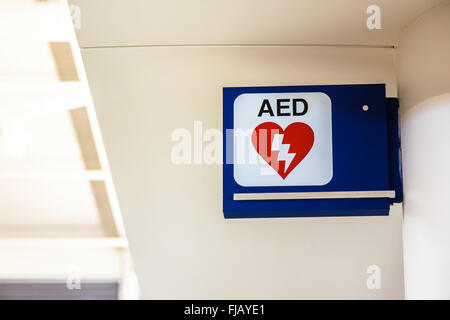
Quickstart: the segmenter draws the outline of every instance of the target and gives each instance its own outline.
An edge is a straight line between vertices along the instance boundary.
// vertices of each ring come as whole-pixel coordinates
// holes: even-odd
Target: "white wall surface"
[[[398,68],[402,137],[405,198],[404,244],[405,248],[405,271],[406,297],[410,299],[450,299],[450,232],[450,166],[450,0],[443,5],[431,11],[416,21],[405,33],[400,42],[398,50]]]
[[[127,231],[138,277],[144,298],[212,298],[297,299],[328,298],[403,298],[402,227],[401,206],[395,207],[389,217],[366,217],[224,220],[222,212],[222,174],[220,165],[176,165],[171,162],[171,133],[178,128],[186,128],[192,132],[194,120],[203,121],[203,129],[222,127],[222,86],[290,85],[362,83],[387,83],[387,96],[396,96],[397,90],[393,48],[238,46],[183,46],[179,47],[158,47],[81,49]],[[382,270],[382,286],[380,290],[368,290],[366,268],[375,264]]]

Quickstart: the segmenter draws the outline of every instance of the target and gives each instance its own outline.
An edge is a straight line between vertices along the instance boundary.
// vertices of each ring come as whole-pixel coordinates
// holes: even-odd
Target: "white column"
[[[406,299],[413,299],[450,299],[450,2],[446,1],[444,4],[430,11],[415,21],[404,33],[399,43],[397,59],[401,116],[401,124],[404,185],[405,196],[404,203],[404,255]]]

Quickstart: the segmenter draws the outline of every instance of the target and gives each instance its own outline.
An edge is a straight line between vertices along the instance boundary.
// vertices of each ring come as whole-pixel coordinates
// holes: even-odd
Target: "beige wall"
[[[222,110],[222,86],[288,85],[363,83],[387,83],[388,96],[396,96],[397,90],[393,48],[319,47],[178,46],[162,47],[81,49],[115,183],[136,268],[144,298],[288,298],[403,298],[402,227],[401,207],[394,207],[389,217],[316,218],[281,219],[224,220],[221,207],[222,193],[221,165],[174,165],[171,161],[171,133],[179,127],[193,131],[193,121],[202,120],[204,129],[221,128]],[[368,290],[366,286],[366,268],[374,263],[382,269],[382,290]]]
[[[404,233],[406,297],[410,299],[450,299],[450,235],[449,231],[450,227],[450,151],[449,147],[450,131],[450,0],[418,19],[405,33],[400,42],[397,55],[401,114],[405,200],[405,216]]]

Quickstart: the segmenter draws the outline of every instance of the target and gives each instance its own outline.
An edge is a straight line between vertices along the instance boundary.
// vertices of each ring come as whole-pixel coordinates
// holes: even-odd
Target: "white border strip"
[[[235,193],[233,196],[233,200],[239,201],[240,200],[281,200],[304,199],[346,199],[369,198],[395,198],[395,190],[382,190],[380,191],[353,191],[319,192],[302,192],[280,193]]]

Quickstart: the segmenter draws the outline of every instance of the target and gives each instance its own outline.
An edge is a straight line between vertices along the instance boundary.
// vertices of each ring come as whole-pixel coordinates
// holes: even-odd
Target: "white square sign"
[[[332,107],[330,98],[322,92],[293,92],[291,93],[252,93],[242,94],[235,99],[234,104],[234,179],[240,186],[304,186],[325,185],[332,179],[333,173],[332,140]]]

